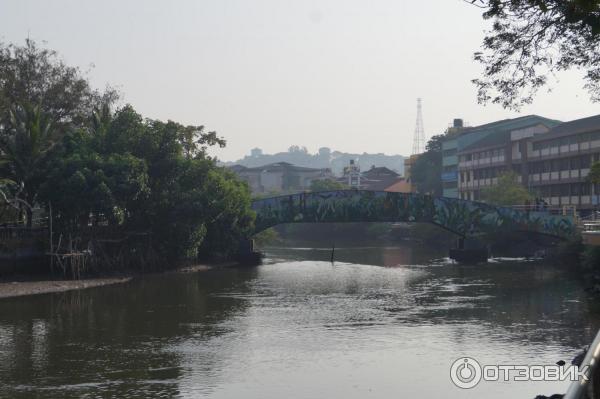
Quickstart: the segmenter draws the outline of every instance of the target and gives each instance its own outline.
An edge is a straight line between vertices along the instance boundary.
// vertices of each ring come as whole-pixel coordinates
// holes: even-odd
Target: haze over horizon
[[[470,80],[479,76],[481,68],[472,61],[472,54],[479,50],[486,22],[481,19],[481,10],[460,0],[434,0],[427,2],[399,2],[391,0],[375,0],[368,4],[355,0],[288,1],[266,0],[180,1],[176,3],[155,0],[87,2],[68,0],[41,2],[30,0],[0,0],[0,22],[3,26],[2,41],[22,44],[26,37],[47,42],[47,47],[56,50],[68,64],[90,70],[89,77],[94,86],[101,88],[109,84],[121,90],[123,103],[130,103],[145,117],[204,125],[227,139],[227,148],[211,152],[224,161],[238,160],[257,146],[267,153],[283,152],[291,145],[306,146],[311,153],[322,147],[354,153],[410,154],[416,115],[416,97],[423,97],[423,112],[426,136],[442,133],[455,117],[463,118],[470,126],[499,119],[534,114],[565,121],[600,113],[600,106],[590,103],[578,71],[561,74],[551,93],[540,92],[534,103],[517,114],[495,105],[481,106],[476,103],[476,91]]]

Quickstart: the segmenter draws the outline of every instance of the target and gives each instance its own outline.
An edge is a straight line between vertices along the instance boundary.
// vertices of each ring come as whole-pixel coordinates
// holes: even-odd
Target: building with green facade
[[[441,178],[443,186],[443,197],[459,198],[459,162],[458,153],[482,140],[501,140],[510,135],[511,131],[521,130],[536,126],[543,126],[548,130],[561,123],[559,121],[553,120],[535,115],[530,115],[522,117],[502,120],[474,127],[464,127],[461,120],[455,120],[453,126],[447,130],[446,136],[442,144],[442,173]]]

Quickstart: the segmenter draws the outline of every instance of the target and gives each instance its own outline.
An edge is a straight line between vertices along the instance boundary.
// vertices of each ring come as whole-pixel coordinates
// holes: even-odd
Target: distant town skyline
[[[215,130],[229,142],[225,149],[212,151],[223,161],[234,161],[250,153],[250,148],[259,147],[266,153],[284,152],[292,145],[306,146],[313,153],[322,146],[346,152],[410,155],[416,116],[416,98],[422,97],[425,138],[442,133],[455,118],[462,118],[469,126],[529,114],[567,121],[600,113],[600,105],[591,103],[577,71],[560,74],[551,92],[541,92],[532,104],[517,114],[495,105],[481,106],[476,103],[475,87],[469,82],[480,75],[480,67],[472,61],[472,54],[479,50],[487,22],[481,19],[481,10],[459,0],[434,0],[427,2],[400,2],[392,0],[377,0],[367,3],[356,0],[312,0],[301,2],[267,0],[191,1],[165,2],[156,0],[85,2],[70,0],[43,2],[28,0],[0,0],[1,41],[22,43],[26,37],[47,42],[47,47],[58,51],[67,63],[88,70],[91,83],[100,89],[109,84],[122,91],[122,103],[130,103],[145,117],[205,125],[207,130]]]

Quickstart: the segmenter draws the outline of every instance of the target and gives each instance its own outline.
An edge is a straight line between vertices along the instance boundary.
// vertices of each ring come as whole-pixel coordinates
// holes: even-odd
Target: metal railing
[[[542,212],[554,215],[572,216],[576,217],[578,214],[575,206],[562,206],[564,207],[556,206],[551,206],[539,204],[533,204],[529,205],[513,205],[509,207],[511,208],[526,212]]]
[[[581,399],[590,398],[588,391],[594,377],[600,378],[597,374],[598,368],[598,364],[600,361],[600,330],[597,334],[585,356],[580,366],[580,370],[587,366],[588,368],[582,377],[577,381],[572,382],[563,398],[565,399]],[[600,392],[593,392],[593,398],[597,398],[600,397]]]

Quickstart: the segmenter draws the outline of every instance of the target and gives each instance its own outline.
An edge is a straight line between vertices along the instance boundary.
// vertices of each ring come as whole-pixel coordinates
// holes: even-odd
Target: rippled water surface
[[[150,276],[122,285],[75,292],[14,299],[0,300],[0,397],[189,397],[230,398],[388,398],[392,397],[449,398],[525,398],[565,391],[566,383],[483,382],[472,390],[461,390],[453,386],[448,375],[451,363],[460,356],[471,356],[486,364],[552,364],[561,359],[570,360],[580,347],[590,342],[600,322],[577,277],[549,265],[522,261],[496,261],[483,266],[460,266],[436,259],[435,251],[407,247],[396,248],[357,247],[336,250],[336,263],[329,262],[330,251],[305,248],[270,249],[264,266],[215,270],[201,273]]]

